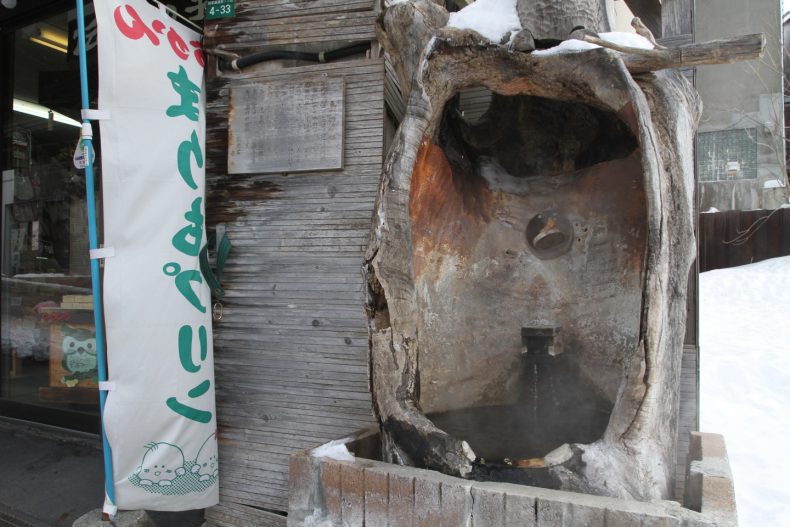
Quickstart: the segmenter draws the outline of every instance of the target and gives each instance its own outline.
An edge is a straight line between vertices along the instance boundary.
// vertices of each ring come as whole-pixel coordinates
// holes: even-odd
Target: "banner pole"
[[[90,258],[96,343],[98,377],[100,384],[107,381],[106,345],[105,341],[103,309],[101,291],[99,260],[95,258]],[[98,248],[93,157],[92,133],[89,119],[83,118],[83,127],[82,138],[84,145],[86,160],[85,169],[89,235],[89,248],[93,250]],[[116,512],[112,458],[112,452],[104,428],[103,416],[107,392],[99,389],[101,428],[105,474],[105,484],[106,502],[102,513],[114,516]],[[77,0],[77,14],[81,95],[81,105],[83,110],[89,110],[90,106],[88,86],[86,41],[85,37],[84,0]]]

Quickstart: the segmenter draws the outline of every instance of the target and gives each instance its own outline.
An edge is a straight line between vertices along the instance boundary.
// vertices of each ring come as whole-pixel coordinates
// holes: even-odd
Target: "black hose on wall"
[[[295,51],[277,50],[273,50],[256,53],[247,56],[232,60],[221,58],[219,61],[219,69],[223,71],[239,71],[249,66],[263,62],[274,60],[297,60],[324,63],[333,61],[338,59],[367,51],[370,47],[370,42],[365,42],[340,48],[326,52],[319,52],[315,53]]]

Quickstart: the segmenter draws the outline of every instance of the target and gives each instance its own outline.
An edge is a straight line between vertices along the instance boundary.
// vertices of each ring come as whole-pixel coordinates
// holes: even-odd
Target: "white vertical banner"
[[[107,114],[100,127],[105,247],[114,249],[114,256],[105,259],[103,284],[110,388],[104,413],[104,426],[113,454],[116,505],[121,509],[184,510],[211,506],[218,502],[218,470],[210,290],[200,274],[198,253],[206,241],[204,222],[205,171],[204,167],[205,117],[204,60],[200,47],[200,36],[144,0],[102,0],[94,3],[98,27],[99,83],[99,108]]]

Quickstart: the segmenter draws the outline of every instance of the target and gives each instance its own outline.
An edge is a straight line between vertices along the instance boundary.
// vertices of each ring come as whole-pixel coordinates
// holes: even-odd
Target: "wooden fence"
[[[749,264],[776,257],[790,255],[790,207],[776,210],[734,211],[700,214],[699,223],[699,256],[700,272]]]

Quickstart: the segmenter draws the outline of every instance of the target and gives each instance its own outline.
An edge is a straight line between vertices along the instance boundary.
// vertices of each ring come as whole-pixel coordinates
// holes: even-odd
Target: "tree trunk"
[[[536,39],[566,39],[575,27],[581,26],[596,33],[611,31],[611,26],[606,5],[608,0],[578,0],[558,2],[554,0],[518,0],[517,7],[518,14],[523,28],[529,29]]]
[[[670,497],[674,472],[678,394],[688,270],[695,254],[692,218],[693,172],[691,148],[699,111],[697,92],[675,71],[648,73],[650,59],[660,68],[671,66],[673,54],[621,53],[606,49],[556,55],[525,54],[485,40],[475,32],[443,28],[447,15],[428,0],[394,3],[382,16],[379,35],[409,92],[407,110],[385,163],[364,269],[368,287],[367,312],[370,330],[372,391],[388,460],[470,478],[507,481],[644,500]],[[557,38],[577,24],[596,31],[608,28],[603,1],[580,0],[572,4],[521,0],[519,7],[538,37]],[[479,123],[467,120],[459,93],[482,85],[494,94]],[[714,63],[726,55],[717,44],[707,58]],[[644,74],[632,77],[631,64]]]

